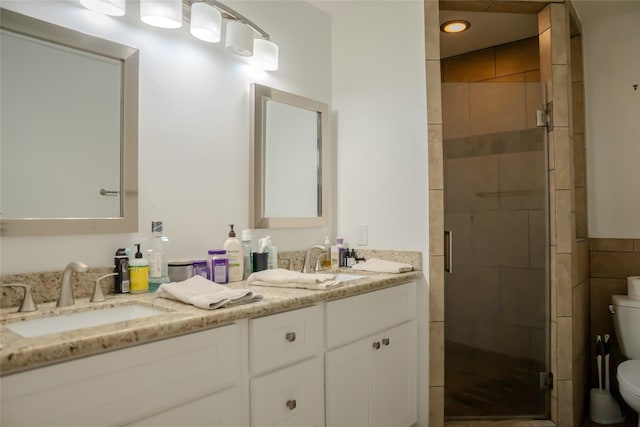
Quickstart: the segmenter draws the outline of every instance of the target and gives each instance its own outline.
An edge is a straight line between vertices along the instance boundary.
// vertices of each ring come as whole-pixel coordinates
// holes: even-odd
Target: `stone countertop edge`
[[[0,377],[66,361],[205,330],[229,324],[242,319],[255,318],[297,309],[325,301],[335,300],[405,283],[422,277],[422,270],[396,274],[370,273],[360,271],[356,273],[367,277],[347,282],[343,286],[326,291],[258,286],[248,286],[256,293],[264,296],[261,301],[233,307],[213,310],[204,310],[180,302],[158,297],[154,294],[125,295],[107,295],[107,301],[99,303],[90,303],[87,298],[77,299],[75,306],[57,310],[54,303],[40,304],[38,311],[29,313],[17,313],[15,308],[0,310]],[[29,338],[25,338],[6,328],[5,324],[23,320],[40,318],[46,313],[83,311],[123,305],[136,303],[167,311],[167,313],[151,317]],[[234,288],[246,288],[243,281],[228,285]]]

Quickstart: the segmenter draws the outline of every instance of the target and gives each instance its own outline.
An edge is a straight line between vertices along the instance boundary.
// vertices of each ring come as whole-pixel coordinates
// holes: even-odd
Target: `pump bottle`
[[[230,230],[227,238],[223,246],[227,253],[229,272],[229,282],[242,281],[244,270],[244,260],[242,244],[240,242],[236,237],[233,224],[230,224]]]
[[[133,260],[129,264],[130,288],[130,293],[133,294],[148,293],[149,273],[149,269],[147,260],[143,258],[143,254],[140,250],[140,244],[135,244],[137,251]]]
[[[147,257],[149,264],[149,292],[155,292],[160,285],[160,284],[170,282],[168,271],[168,265],[167,248],[169,240],[163,233],[163,221],[152,221],[152,237],[150,243],[150,247],[147,251]]]

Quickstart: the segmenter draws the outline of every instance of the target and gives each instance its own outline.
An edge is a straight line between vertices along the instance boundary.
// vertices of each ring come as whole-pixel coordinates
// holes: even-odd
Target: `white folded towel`
[[[385,273],[399,273],[408,272],[413,270],[413,266],[410,264],[403,263],[383,260],[375,258],[372,258],[364,262],[355,264],[352,268],[352,270],[357,270],[374,272]]]
[[[181,282],[176,282],[161,284],[157,291],[158,297],[176,300],[204,309],[215,309],[229,307],[254,302],[262,299],[262,295],[256,294],[249,289],[234,289],[218,284],[198,275]]]
[[[250,285],[278,287],[295,288],[300,288],[314,290],[326,290],[341,286],[343,282],[336,280],[336,276],[332,274],[308,273],[304,273],[283,269],[271,269],[253,273],[247,278],[246,284]]]

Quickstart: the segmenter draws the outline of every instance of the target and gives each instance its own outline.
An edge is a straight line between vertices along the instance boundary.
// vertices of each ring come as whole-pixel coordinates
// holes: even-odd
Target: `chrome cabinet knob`
[[[387,346],[391,343],[390,342],[389,338],[384,338],[382,341],[383,345]]]
[[[285,337],[288,342],[293,342],[296,340],[296,336],[295,332],[290,332],[286,333]]]
[[[376,350],[380,349],[380,342],[377,341],[373,343],[373,348]]]
[[[293,410],[295,409],[297,405],[296,400],[292,399],[293,400],[288,400],[286,403],[286,405],[289,410]]]

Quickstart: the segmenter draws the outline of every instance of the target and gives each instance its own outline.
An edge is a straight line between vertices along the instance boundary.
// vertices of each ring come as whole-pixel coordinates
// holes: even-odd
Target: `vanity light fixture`
[[[104,14],[112,16],[123,16],[125,13],[125,0],[80,0],[80,3],[85,7],[90,10]]]
[[[182,27],[182,0],[140,0],[140,18],[143,22],[153,26],[173,29]]]
[[[217,0],[140,0],[140,19],[147,24],[164,28],[181,28],[183,20],[190,25],[190,31],[193,36],[206,42],[215,43],[221,40],[222,19],[226,21],[226,28],[225,45],[228,50],[239,56],[248,57],[249,62],[253,65],[269,71],[277,70],[279,61],[279,48],[277,44],[270,40],[270,36],[257,25],[241,14]],[[85,7],[106,14],[117,15],[108,11],[116,9],[116,5],[121,5],[122,9],[120,15],[124,15],[124,4],[126,0],[80,0]],[[97,4],[109,4],[111,8],[98,9]]]
[[[463,32],[469,29],[471,25],[468,21],[464,20],[453,20],[443,23],[440,27],[441,31],[447,33],[458,33]]]

